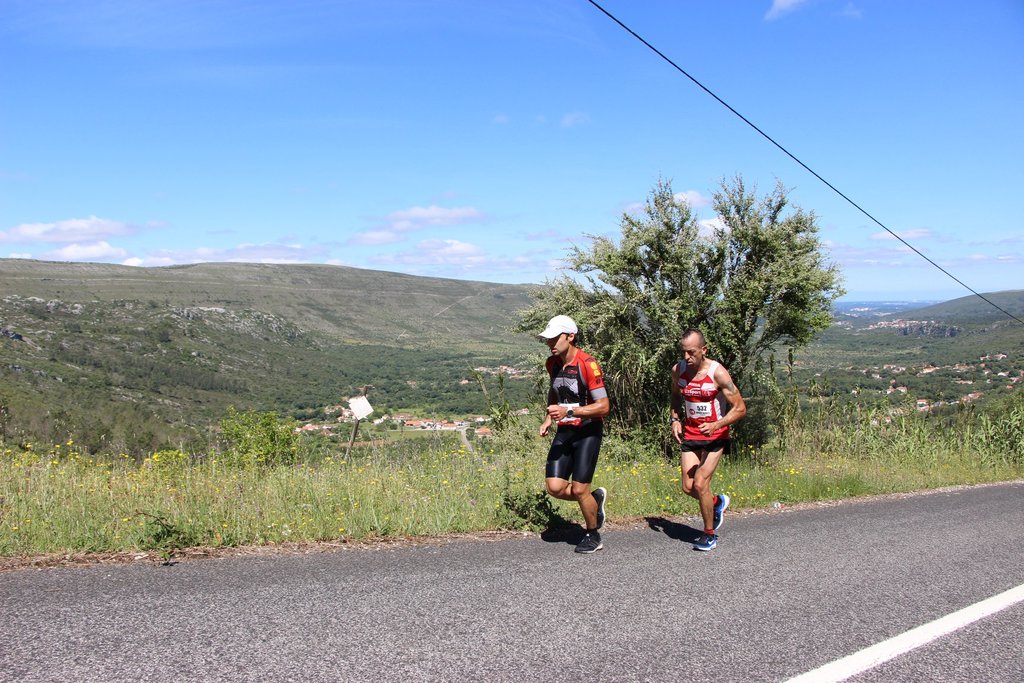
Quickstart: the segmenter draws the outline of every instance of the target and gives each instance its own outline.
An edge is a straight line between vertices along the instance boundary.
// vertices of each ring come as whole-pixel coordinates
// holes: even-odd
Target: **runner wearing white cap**
[[[599,530],[604,525],[606,489],[600,488],[591,491],[591,484],[596,468],[603,432],[603,419],[609,412],[610,406],[601,368],[594,358],[576,346],[578,331],[576,323],[569,316],[557,315],[551,319],[540,335],[552,352],[546,363],[546,369],[551,379],[546,417],[539,430],[540,436],[547,436],[553,423],[558,425],[546,462],[546,490],[552,496],[560,499],[577,501],[585,520],[586,534],[576,547],[577,553],[592,553],[603,548]]]

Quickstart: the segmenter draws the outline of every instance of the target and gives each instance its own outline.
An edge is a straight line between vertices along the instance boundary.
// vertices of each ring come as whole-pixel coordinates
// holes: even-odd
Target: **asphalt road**
[[[690,550],[698,519],[652,519],[633,527],[607,529],[604,550],[588,557],[573,554],[574,531],[548,537],[520,536],[398,548],[185,561],[173,566],[141,564],[0,572],[0,681],[714,681],[782,681],[1024,583],[1024,482],[753,514],[727,514],[717,549],[706,554]],[[851,681],[1023,681],[1024,602],[854,677]]]

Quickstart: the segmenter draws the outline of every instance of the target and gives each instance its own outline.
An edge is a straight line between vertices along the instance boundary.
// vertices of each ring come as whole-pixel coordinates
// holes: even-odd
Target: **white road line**
[[[879,665],[896,657],[1024,600],[1024,584],[999,594],[852,654],[813,670],[789,679],[784,683],[836,683]]]

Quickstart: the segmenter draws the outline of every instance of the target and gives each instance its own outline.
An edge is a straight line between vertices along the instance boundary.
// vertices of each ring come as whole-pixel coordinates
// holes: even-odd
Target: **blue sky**
[[[842,267],[849,299],[946,299],[969,293],[891,237],[584,0],[146,0],[4,0],[0,18],[0,256],[152,266],[209,261],[327,263],[432,276],[511,283],[537,283],[556,276],[569,244],[585,244],[587,234],[618,234],[620,216],[640,204],[661,177],[711,221],[708,199],[722,179],[740,174],[763,194],[781,180],[796,205],[816,212],[831,259]],[[1024,185],[1024,4],[1018,0],[742,0],[602,0],[603,6],[906,240],[979,292],[1024,288],[1024,224],[1018,202]]]

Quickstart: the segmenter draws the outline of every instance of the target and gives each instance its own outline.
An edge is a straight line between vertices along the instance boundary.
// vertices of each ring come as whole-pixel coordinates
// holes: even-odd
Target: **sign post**
[[[349,399],[349,406],[356,418],[353,427],[349,444],[345,454],[346,462],[349,458],[350,452],[354,444],[358,430],[360,421],[372,414],[373,410],[366,397],[368,391],[373,385],[362,386],[360,395]]]

